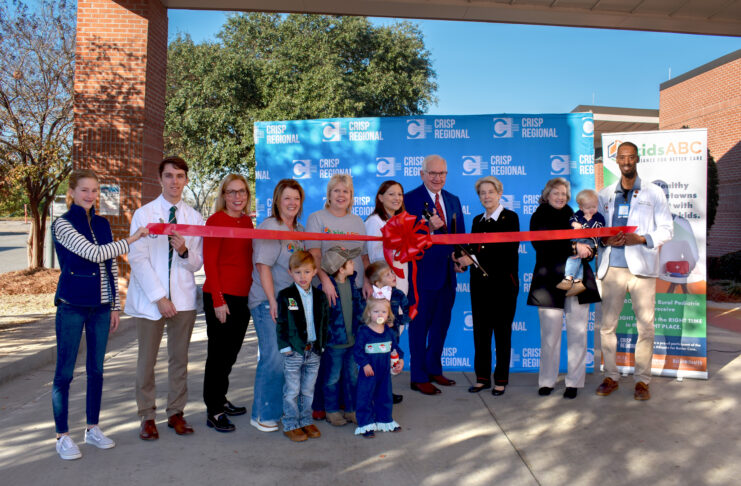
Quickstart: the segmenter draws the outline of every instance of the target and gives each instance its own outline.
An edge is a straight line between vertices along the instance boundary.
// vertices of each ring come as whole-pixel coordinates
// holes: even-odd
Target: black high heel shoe
[[[504,394],[506,389],[506,387],[504,387],[500,390],[499,390],[495,388],[492,389],[491,394],[494,396],[500,396]]]
[[[482,383],[478,383],[468,388],[468,392],[471,393],[477,393],[485,389],[487,389],[491,387],[491,385],[489,384]]]

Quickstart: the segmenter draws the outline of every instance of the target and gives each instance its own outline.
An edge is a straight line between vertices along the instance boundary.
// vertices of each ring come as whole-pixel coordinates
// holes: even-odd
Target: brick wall
[[[720,199],[716,217],[708,242],[708,256],[719,256],[729,252],[741,250],[741,181],[741,51],[737,51],[677,78],[677,82],[670,81],[662,85],[660,93],[660,129],[677,129],[685,126],[708,129],[708,147],[717,164],[720,182]]]
[[[133,212],[143,204],[155,198],[160,192],[157,180],[157,166],[162,159],[167,45],[167,9],[157,0],[78,0],[74,114],[74,167],[94,169],[104,183],[119,184],[121,191],[121,207],[118,217],[108,216],[116,239],[127,236]],[[128,265],[120,259],[123,275],[128,275]]]

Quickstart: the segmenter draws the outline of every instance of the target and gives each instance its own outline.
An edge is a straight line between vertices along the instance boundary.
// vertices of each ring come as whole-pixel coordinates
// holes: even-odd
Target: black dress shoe
[[[504,394],[506,388],[502,388],[501,390],[494,388],[491,393],[494,396],[500,396]]]
[[[476,383],[478,384],[472,386],[468,388],[468,392],[471,393],[477,393],[485,389],[487,389],[491,387],[491,385],[490,384],[480,383]]]
[[[225,413],[221,413],[217,417],[211,416],[207,416],[207,426],[219,432],[232,432],[235,430],[235,426],[230,422]]]
[[[403,395],[395,394],[392,393],[393,400],[393,404],[398,404],[402,402],[403,400]]]
[[[563,394],[563,397],[568,399],[572,399],[576,398],[577,394],[577,388],[571,387],[566,387],[566,388]]]
[[[231,416],[237,416],[246,414],[246,407],[241,407],[233,405],[228,399],[224,405],[224,414]]]
[[[550,395],[553,390],[553,388],[551,387],[541,387],[540,389],[539,387],[538,394],[541,396],[545,396]]]

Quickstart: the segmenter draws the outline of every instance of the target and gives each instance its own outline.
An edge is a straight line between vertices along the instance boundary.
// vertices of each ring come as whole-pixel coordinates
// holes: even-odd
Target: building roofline
[[[659,110],[655,109],[626,108],[620,107],[598,106],[594,105],[579,105],[570,111],[573,113],[582,112],[590,112],[594,114],[627,115],[625,116],[648,116],[659,117]]]
[[[741,49],[740,49],[716,59],[660,84],[660,91],[666,89],[718,67],[741,58]]]

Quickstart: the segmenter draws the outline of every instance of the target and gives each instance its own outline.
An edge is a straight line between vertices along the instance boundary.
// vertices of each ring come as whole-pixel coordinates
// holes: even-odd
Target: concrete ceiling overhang
[[[617,29],[733,36],[741,36],[741,0],[208,0],[163,0],[163,5],[171,9],[205,9],[210,10],[306,13],[423,19],[494,22]]]

